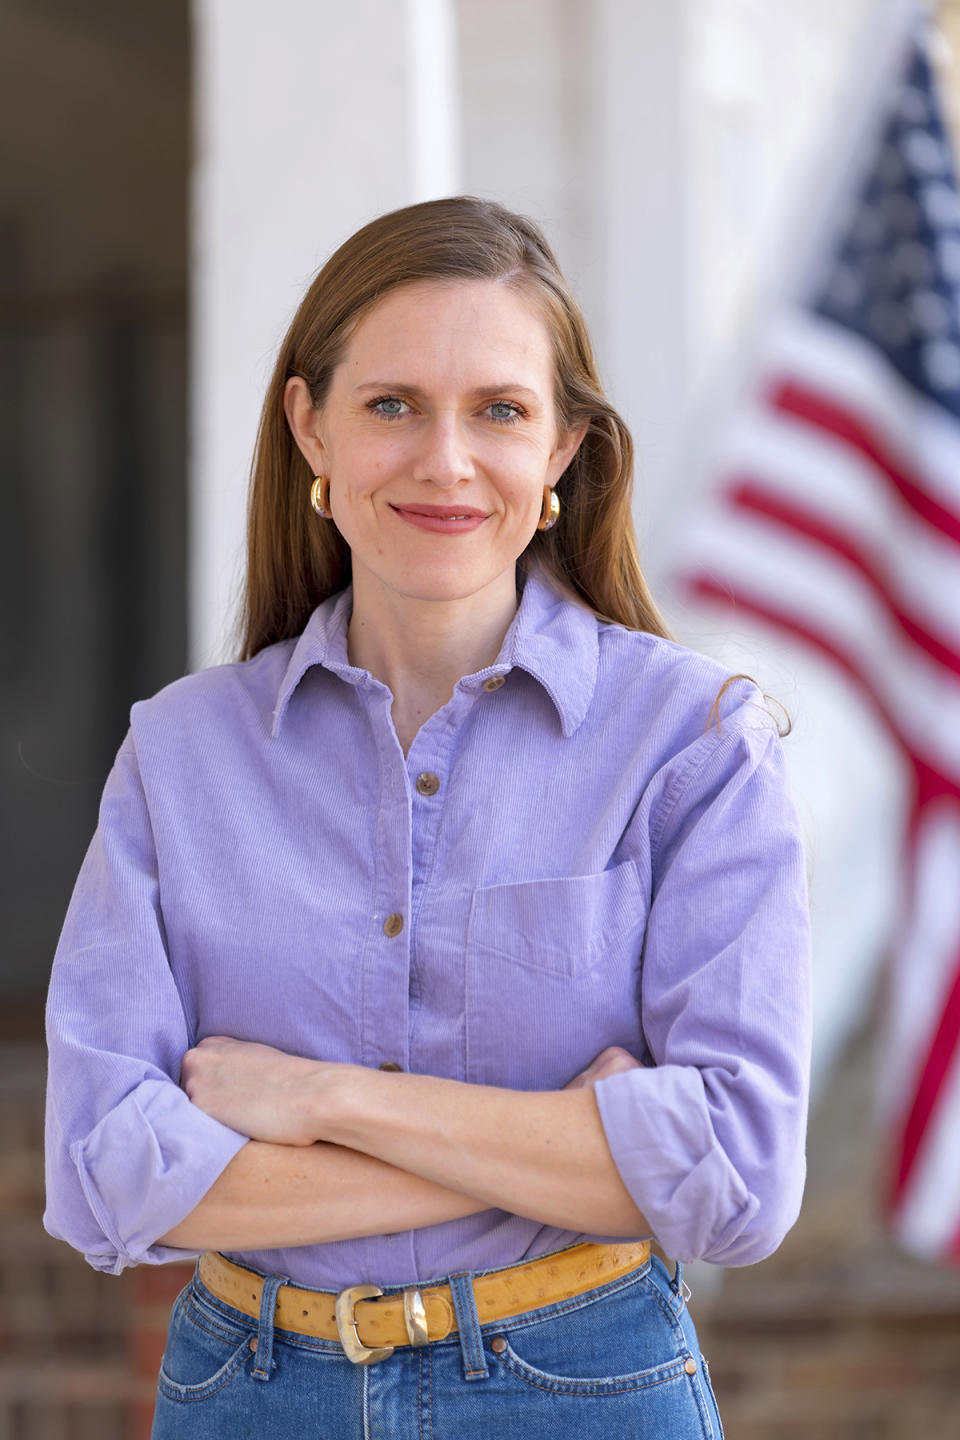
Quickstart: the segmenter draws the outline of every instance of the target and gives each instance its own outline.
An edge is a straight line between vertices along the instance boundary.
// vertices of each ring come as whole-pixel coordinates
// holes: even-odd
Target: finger
[[[620,1073],[640,1067],[640,1062],[625,1052],[621,1054],[612,1056],[604,1064],[603,1069],[604,1075]]]
[[[593,1066],[605,1065],[615,1060],[626,1060],[634,1064],[638,1063],[635,1059],[624,1047],[614,1045],[606,1048],[594,1059]]]

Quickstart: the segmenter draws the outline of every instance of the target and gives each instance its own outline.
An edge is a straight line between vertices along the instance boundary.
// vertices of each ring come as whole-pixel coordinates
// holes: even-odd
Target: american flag
[[[722,447],[708,517],[688,550],[683,589],[705,602],[729,605],[826,656],[873,707],[896,746],[909,778],[902,913],[892,948],[885,1126],[890,1142],[888,1198],[892,1228],[903,1247],[922,1256],[960,1259],[960,196],[930,63],[928,28],[915,10],[902,23],[838,193],[826,204],[818,241],[799,294],[773,317],[755,382]]]

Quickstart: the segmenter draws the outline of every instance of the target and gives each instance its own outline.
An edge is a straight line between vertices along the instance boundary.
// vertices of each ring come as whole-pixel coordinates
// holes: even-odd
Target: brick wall
[[[47,1237],[39,1221],[43,1206],[42,1137],[42,1053],[37,1046],[0,1047],[0,1387],[0,1440],[129,1440],[128,1410],[133,1396],[127,1354],[131,1289],[125,1278],[99,1276],[66,1246]]]
[[[43,1192],[42,1133],[43,1054],[38,1045],[0,1045],[0,1418],[0,1440],[149,1440],[156,1380],[172,1302],[191,1274],[191,1265],[145,1267],[114,1277],[95,1272],[72,1249],[48,1236],[42,1228]]]
[[[876,1169],[881,1139],[875,1132],[872,1078],[875,1073],[873,1030],[868,1027],[852,1046],[811,1123],[808,1184],[801,1218],[776,1255],[757,1266],[725,1272],[718,1290],[706,1296],[697,1321],[730,1440],[927,1440],[960,1440],[960,1270],[917,1262],[891,1250],[878,1215]]]
[[[129,1273],[131,1308],[128,1353],[133,1393],[128,1409],[128,1427],[125,1440],[149,1440],[151,1427],[157,1376],[163,1354],[171,1308],[177,1295],[192,1274],[192,1264],[141,1267]]]

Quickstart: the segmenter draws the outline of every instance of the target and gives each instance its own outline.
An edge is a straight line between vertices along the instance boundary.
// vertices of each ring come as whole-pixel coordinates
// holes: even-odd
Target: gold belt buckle
[[[429,1344],[428,1322],[424,1300],[418,1287],[410,1286],[404,1289],[403,1294],[404,1319],[410,1345],[414,1347]]]
[[[335,1315],[339,1338],[346,1356],[353,1364],[370,1365],[380,1362],[393,1354],[394,1347],[367,1347],[360,1342],[355,1315],[355,1306],[357,1301],[382,1295],[382,1289],[373,1285],[361,1284],[346,1288],[337,1295],[335,1303]]]
[[[377,1363],[393,1355],[395,1346],[367,1347],[360,1342],[355,1315],[355,1306],[358,1300],[378,1297],[384,1293],[380,1288],[372,1285],[356,1285],[340,1291],[335,1302],[335,1315],[339,1338],[345,1354],[352,1363],[366,1365]],[[403,1313],[409,1344],[413,1347],[429,1344],[428,1322],[425,1305],[419,1287],[409,1286],[403,1292]]]

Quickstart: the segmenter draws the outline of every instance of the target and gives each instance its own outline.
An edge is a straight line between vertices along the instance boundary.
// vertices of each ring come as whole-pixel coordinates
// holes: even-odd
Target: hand
[[[597,1081],[617,1073],[635,1068],[642,1068],[641,1063],[621,1046],[611,1046],[602,1051],[585,1070],[573,1078],[564,1088],[568,1090],[593,1087]]]
[[[180,1083],[192,1102],[209,1115],[251,1139],[304,1147],[318,1141],[318,1090],[325,1071],[332,1067],[292,1055],[266,1045],[215,1036],[203,1039],[183,1057]]]

